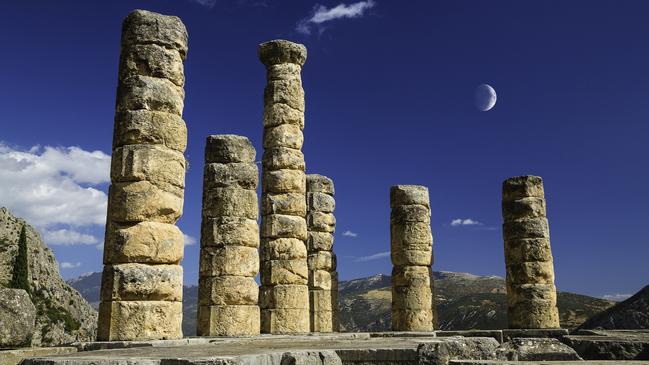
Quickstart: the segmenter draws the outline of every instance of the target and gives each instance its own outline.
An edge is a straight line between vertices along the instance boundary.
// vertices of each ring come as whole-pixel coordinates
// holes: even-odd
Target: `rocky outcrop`
[[[605,311],[590,318],[579,327],[581,329],[649,329],[649,285],[631,297],[619,303]]]
[[[18,248],[18,240],[22,226],[26,225],[27,250],[28,254],[28,271],[31,295],[31,299],[36,309],[36,321],[32,336],[32,346],[51,346],[80,341],[89,341],[95,338],[97,318],[97,314],[81,295],[64,281],[60,276],[58,264],[52,252],[43,242],[38,232],[23,220],[15,217],[5,208],[0,208],[0,287],[7,287],[13,274],[13,264]]]
[[[17,347],[29,345],[32,335],[34,327],[36,314],[36,310],[27,292],[21,289],[13,289],[1,288],[0,293],[0,331],[0,348],[13,347]]]

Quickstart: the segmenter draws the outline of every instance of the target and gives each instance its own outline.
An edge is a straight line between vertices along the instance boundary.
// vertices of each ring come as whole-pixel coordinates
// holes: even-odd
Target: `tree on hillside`
[[[30,287],[28,277],[28,262],[27,249],[26,228],[23,224],[18,243],[18,251],[14,263],[13,274],[10,286],[12,288],[19,289],[23,289],[29,293],[30,293]]]

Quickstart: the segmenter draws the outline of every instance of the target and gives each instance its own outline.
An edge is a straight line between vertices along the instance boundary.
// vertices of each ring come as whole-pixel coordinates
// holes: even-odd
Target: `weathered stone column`
[[[558,311],[556,304],[556,289],[554,285],[554,274],[553,261],[550,244],[548,221],[546,217],[546,205],[542,178],[535,176],[520,176],[505,180],[503,184],[503,194],[502,209],[504,221],[503,230],[506,265],[506,278],[508,298],[508,320],[509,328],[518,329],[547,329],[560,327]]]
[[[425,186],[405,185],[392,186],[390,193],[391,218],[391,257],[393,265],[392,276],[392,331],[433,331],[434,301],[432,287],[432,235],[430,225],[430,207],[428,190]]]
[[[284,334],[309,332],[309,306],[307,254],[305,243],[307,237],[306,216],[306,185],[304,157],[302,153],[304,118],[304,93],[301,82],[301,67],[306,59],[306,48],[302,45],[282,40],[275,40],[259,45],[259,58],[267,69],[267,83],[264,94],[264,124],[262,169],[261,284],[259,301],[261,309],[261,329],[262,333]]]
[[[200,258],[197,334],[201,336],[247,336],[260,334],[260,314],[258,304],[258,286],[255,280],[259,267],[259,243],[257,186],[258,182],[258,171],[255,161],[256,152],[250,141],[245,137],[233,135],[214,135],[208,137],[206,142],[202,210],[201,249]]]
[[[336,257],[332,250],[336,223],[334,213],[335,206],[333,181],[329,178],[316,174],[308,174],[307,179],[307,223],[308,233],[307,242],[309,277],[309,285],[311,328],[311,332],[339,332],[338,311],[338,278],[336,270]]]
[[[187,32],[180,18],[137,10],[127,16],[123,24],[112,160],[104,254],[104,259],[98,329],[98,340],[136,340],[181,338],[183,273],[180,264],[183,257],[183,234],[174,224],[182,215],[186,162],[184,155],[187,139],[186,127],[182,117],[184,94],[183,62],[187,52]]]

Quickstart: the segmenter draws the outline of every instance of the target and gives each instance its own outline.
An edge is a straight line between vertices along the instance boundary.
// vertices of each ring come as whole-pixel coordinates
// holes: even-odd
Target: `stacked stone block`
[[[432,262],[432,235],[430,225],[430,207],[428,190],[425,186],[405,185],[392,186],[390,193],[390,200],[391,214],[390,220],[391,238],[391,257],[393,265],[392,276],[392,331],[432,331],[434,320],[434,306],[432,274],[431,268]]]
[[[263,143],[264,151],[262,162],[261,282],[259,301],[261,309],[261,329],[262,333],[284,334],[309,332],[309,304],[307,254],[305,242],[307,237],[306,214],[306,185],[304,157],[302,153],[304,120],[304,92],[301,81],[301,68],[306,59],[306,48],[302,45],[281,40],[262,43],[259,47],[259,58],[267,69],[267,83],[264,93],[264,128]]]
[[[231,135],[213,135],[206,139],[202,218],[197,332],[198,336],[248,336],[260,334],[260,314],[258,304],[259,289],[255,280],[259,267],[259,243],[257,186],[258,182],[258,170],[255,161],[256,152],[250,141],[246,137]]]
[[[310,173],[307,177],[307,225],[308,233],[307,242],[309,277],[309,289],[311,328],[311,332],[339,332],[338,311],[338,278],[336,270],[336,257],[332,250],[333,245],[336,220],[334,214],[335,205],[333,181],[325,176]]]
[[[186,163],[184,155],[187,139],[186,127],[182,117],[184,101],[184,81],[183,64],[187,51],[187,32],[180,19],[137,9],[127,16],[123,24],[111,171],[111,183],[109,194],[99,319],[97,336],[99,340],[141,340],[182,338],[182,282],[183,234],[174,224],[182,215]]]
[[[559,328],[559,317],[556,305],[556,288],[554,284],[554,274],[553,261],[550,244],[548,221],[546,215],[546,205],[542,178],[535,176],[520,176],[505,180],[503,184],[502,211],[504,220],[503,229],[506,265],[506,278],[508,298],[508,328],[538,329]]]

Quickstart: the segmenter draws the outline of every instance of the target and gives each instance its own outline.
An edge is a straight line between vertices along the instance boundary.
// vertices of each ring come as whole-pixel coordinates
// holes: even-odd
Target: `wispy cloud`
[[[611,294],[603,295],[602,298],[607,300],[616,301],[622,301],[627,299],[631,297],[632,295],[633,294],[629,294],[615,293],[616,294]]]
[[[70,269],[77,268],[81,266],[81,263],[79,262],[73,263],[63,261],[65,262],[61,262],[59,265],[61,269]]]
[[[476,220],[474,220],[469,218],[461,219],[463,218],[459,218],[457,219],[453,219],[450,224],[450,225],[454,227],[463,226],[478,226],[482,225],[482,223]]]
[[[199,4],[200,5],[211,8],[216,4],[217,0],[190,0],[192,1]]]
[[[99,240],[94,236],[67,229],[60,229],[58,230],[44,230],[43,237],[45,242],[50,245],[61,245],[65,246],[78,245],[95,245],[99,243]]]
[[[0,142],[0,202],[14,213],[40,228],[51,228],[57,225],[64,225],[76,227],[92,225],[101,225],[105,223],[107,204],[107,195],[96,186],[109,182],[110,156],[100,151],[86,151],[78,147],[45,147],[35,146],[28,150],[12,147]]]
[[[362,17],[368,9],[370,9],[376,5],[375,0],[366,0],[350,4],[344,4],[342,3],[332,8],[328,8],[322,5],[316,4],[310,16],[299,21],[296,27],[296,31],[302,34],[308,35],[311,34],[313,27],[320,27],[324,24],[333,20],[348,18],[355,18]]]
[[[184,238],[184,245],[187,246],[192,246],[196,244],[197,243],[197,239],[189,235],[185,234],[183,234]]]
[[[358,234],[349,230],[346,230],[346,231],[342,233],[342,236],[355,238],[356,236],[357,238]]]
[[[239,6],[260,7],[268,7],[268,3],[267,0],[237,0],[235,1],[228,1],[229,3],[232,2],[237,3],[235,4]],[[213,8],[218,2],[218,0],[187,0],[208,8]]]
[[[381,252],[374,254],[366,256],[357,257],[355,260],[357,262],[361,262],[372,261],[390,257],[390,252],[388,251],[384,251],[386,252]]]

